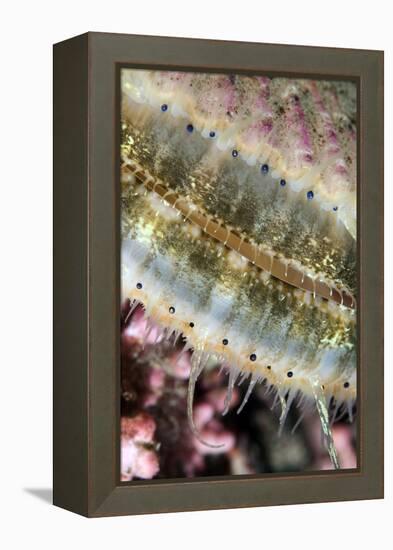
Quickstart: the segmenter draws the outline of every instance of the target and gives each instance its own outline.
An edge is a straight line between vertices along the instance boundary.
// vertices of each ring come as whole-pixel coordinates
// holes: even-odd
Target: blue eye
[[[194,128],[192,124],[188,124],[186,128],[189,133],[192,133],[194,129]]]
[[[286,180],[285,179],[281,179],[280,181],[280,185],[283,186],[287,185],[286,184]]]
[[[307,199],[309,200],[313,199],[314,195],[313,191],[308,191],[307,194]]]
[[[168,106],[167,104],[163,104],[161,105],[161,109],[163,112],[167,111],[168,107]]]
[[[263,164],[261,167],[261,171],[263,174],[267,174],[269,170],[269,166],[267,164]]]
[[[212,138],[216,137],[215,136],[215,132],[214,131],[210,131],[209,136]]]

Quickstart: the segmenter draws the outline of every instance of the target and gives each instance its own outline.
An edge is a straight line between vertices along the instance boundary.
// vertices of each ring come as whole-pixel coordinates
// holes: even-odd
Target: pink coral
[[[153,440],[156,427],[154,419],[148,413],[142,413],[130,418],[123,417],[121,420],[121,477],[122,481],[129,481],[136,477],[144,479],[151,479],[159,472],[159,463],[157,453],[153,446],[154,442]]]
[[[227,374],[219,375],[213,372],[201,380],[202,393],[196,399],[194,409],[194,421],[203,438],[214,445],[222,445],[217,449],[202,444],[191,432],[186,413],[186,395],[187,383],[191,368],[191,351],[180,350],[181,342],[176,344],[173,338],[167,338],[164,331],[145,316],[143,308],[138,306],[127,320],[127,306],[123,308],[123,316],[127,321],[122,333],[122,387],[123,405],[121,430],[122,434],[122,480],[137,478],[147,479],[161,474],[162,470],[170,472],[172,476],[178,475],[179,465],[183,475],[189,477],[202,473],[206,465],[204,456],[224,455],[235,447],[236,434],[225,428],[221,420],[221,413],[226,393]],[[238,392],[235,388],[228,409],[233,408],[239,401]],[[160,455],[160,462],[158,458],[158,446]]]

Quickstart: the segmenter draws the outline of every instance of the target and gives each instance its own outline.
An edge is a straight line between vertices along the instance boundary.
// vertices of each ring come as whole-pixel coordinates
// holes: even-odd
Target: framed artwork
[[[383,496],[383,52],[90,33],[54,45],[54,504],[84,515],[98,516],[376,498]]]

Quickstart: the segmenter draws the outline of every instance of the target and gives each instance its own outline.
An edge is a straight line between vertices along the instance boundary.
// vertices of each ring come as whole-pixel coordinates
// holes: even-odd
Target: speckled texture
[[[225,361],[249,372],[257,372],[264,378],[288,388],[300,388],[307,393],[309,376],[316,374],[324,385],[327,393],[345,399],[346,395],[353,397],[356,334],[354,313],[335,304],[320,300],[314,300],[297,289],[281,283],[252,266],[244,263],[223,247],[218,247],[214,241],[203,235],[193,236],[190,225],[186,223],[169,208],[162,205],[158,216],[154,198],[140,187],[135,189],[131,197],[125,199],[123,207],[123,297],[140,300],[145,306],[148,316],[158,320],[164,326],[170,326],[187,336],[195,349],[202,349],[222,355]],[[344,391],[343,384],[349,378],[353,387]],[[248,357],[255,352],[258,360],[252,362]],[[286,373],[291,370],[297,374],[289,379]],[[230,345],[222,345],[223,338],[229,339]],[[169,311],[172,306],[175,310],[174,315]],[[142,288],[136,288],[141,280]]]

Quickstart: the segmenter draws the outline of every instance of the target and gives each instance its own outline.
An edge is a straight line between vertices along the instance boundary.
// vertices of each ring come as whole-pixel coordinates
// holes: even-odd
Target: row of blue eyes
[[[252,353],[249,357],[249,358],[252,362],[256,361],[257,357],[256,353]],[[176,311],[174,307],[172,305],[169,309],[169,313],[173,315]],[[139,290],[143,288],[142,282],[138,282],[135,287]],[[227,338],[222,339],[222,344],[226,346],[230,343],[229,342]],[[290,379],[293,375],[293,372],[288,370],[287,375]],[[348,388],[350,384],[349,385],[349,381],[344,383],[344,388]],[[195,325],[194,322],[190,322],[189,325],[193,329]],[[270,366],[266,367],[270,370],[271,368]]]
[[[269,170],[269,167],[266,163],[261,166],[261,171],[263,174],[267,174]],[[310,190],[306,195],[308,200],[312,200],[314,197],[314,192]],[[189,133],[193,133],[194,128],[192,124],[187,124],[186,129]],[[232,157],[236,158],[239,154],[238,150],[234,149],[232,151]],[[168,104],[162,104],[161,107],[161,111],[165,112],[168,108]],[[284,187],[286,184],[286,179],[280,179],[280,185]],[[214,131],[210,131],[209,134],[210,137],[213,138],[217,135]],[[333,207],[333,211],[338,211],[338,206]]]

